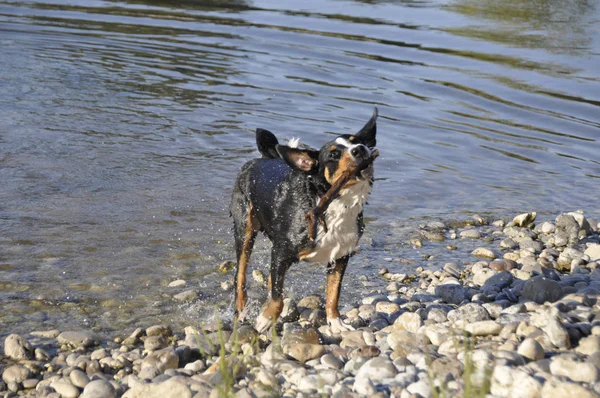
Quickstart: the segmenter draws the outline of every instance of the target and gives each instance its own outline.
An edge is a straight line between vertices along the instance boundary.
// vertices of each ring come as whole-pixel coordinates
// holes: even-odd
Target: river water
[[[550,220],[560,212],[581,209],[591,216],[600,216],[600,4],[591,0],[306,1],[58,1],[0,1],[0,317],[0,333],[49,328],[93,328],[100,331],[120,330],[162,322],[185,326],[209,321],[216,308],[223,318],[230,315],[231,294],[221,291],[220,284],[230,277],[215,270],[218,263],[234,258],[228,205],[233,181],[242,163],[256,156],[253,131],[258,127],[269,129],[283,139],[300,136],[304,143],[319,147],[331,134],[356,132],[369,117],[375,105],[379,108],[377,179],[366,213],[368,228],[360,253],[351,261],[342,302],[351,303],[364,288],[358,280],[360,274],[373,280],[386,258],[413,257],[413,265],[391,262],[391,270],[408,272],[417,265],[439,266],[452,256],[442,254],[435,263],[419,263],[420,254],[406,244],[410,231],[429,220],[464,220],[476,213],[493,219],[531,210]],[[291,297],[322,291],[323,266],[297,265],[286,282]],[[182,288],[168,288],[168,282],[181,278],[200,293],[200,299],[184,305],[171,300]],[[260,241],[252,261],[256,268],[267,271],[269,245]],[[256,284],[250,286],[254,306],[264,299],[265,291]]]

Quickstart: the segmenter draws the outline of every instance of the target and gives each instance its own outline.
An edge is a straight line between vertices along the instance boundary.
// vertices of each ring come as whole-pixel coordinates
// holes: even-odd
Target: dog
[[[252,160],[243,165],[233,188],[230,210],[234,223],[234,233],[237,263],[235,281],[235,315],[240,321],[247,301],[246,288],[246,271],[257,233],[261,230],[272,243],[269,283],[270,296],[256,321],[255,328],[259,333],[264,333],[273,325],[283,309],[283,288],[285,275],[290,266],[300,261],[327,262],[326,313],[327,321],[334,334],[354,329],[339,318],[338,303],[342,281],[349,259],[354,253],[358,242],[364,231],[363,209],[373,185],[373,162],[380,152],[376,149],[376,126],[378,111],[375,107],[372,117],[356,135],[343,134],[324,144],[319,151],[299,144],[298,140],[292,140],[286,145],[280,145],[275,135],[265,129],[256,129],[256,142],[262,158]]]

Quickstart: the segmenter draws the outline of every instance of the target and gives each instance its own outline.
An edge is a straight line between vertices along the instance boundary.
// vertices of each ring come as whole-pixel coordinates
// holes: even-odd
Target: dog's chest
[[[328,230],[326,234],[320,225],[317,232],[316,247],[309,254],[303,257],[304,260],[311,262],[332,262],[354,251],[359,239],[359,233],[358,218],[363,209],[371,189],[370,183],[365,180],[357,183],[348,188],[342,190],[339,197],[330,203],[326,211],[325,216]]]

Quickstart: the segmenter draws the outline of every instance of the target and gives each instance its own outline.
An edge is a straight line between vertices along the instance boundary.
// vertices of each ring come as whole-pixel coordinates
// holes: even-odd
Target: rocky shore
[[[184,331],[174,331],[167,324],[127,331],[107,342],[88,331],[37,330],[25,335],[11,334],[4,340],[0,358],[0,397],[168,398],[203,397],[301,397],[324,396],[347,397],[535,397],[554,398],[572,396],[583,398],[600,396],[600,244],[598,222],[587,218],[580,212],[560,214],[555,220],[536,224],[536,213],[520,214],[508,223],[477,217],[459,228],[435,222],[422,226],[409,242],[415,250],[430,244],[446,245],[448,251],[466,242],[485,242],[461,262],[446,263],[440,270],[423,269],[416,263],[414,273],[390,273],[385,267],[372,277],[386,280],[386,289],[366,296],[357,305],[344,308],[342,317],[357,330],[333,335],[326,324],[322,297],[312,295],[296,302],[288,298],[275,331],[261,336],[249,325],[219,324],[187,327]]]

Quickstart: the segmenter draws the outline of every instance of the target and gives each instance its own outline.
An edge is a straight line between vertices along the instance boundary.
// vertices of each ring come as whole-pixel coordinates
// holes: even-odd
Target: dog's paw
[[[346,331],[356,330],[352,326],[346,323],[339,318],[333,318],[331,319],[327,319],[328,324],[332,333],[332,334],[336,335]]]
[[[257,319],[255,325],[255,329],[257,330],[259,334],[263,334],[268,331],[271,326],[272,326],[273,322],[272,320],[266,317],[265,318],[262,314],[257,317]]]

